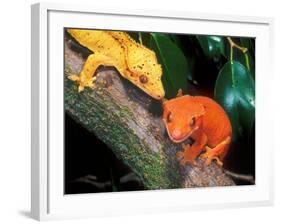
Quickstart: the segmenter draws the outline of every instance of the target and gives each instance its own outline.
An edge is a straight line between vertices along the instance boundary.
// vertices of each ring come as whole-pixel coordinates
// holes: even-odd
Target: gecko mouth
[[[169,131],[167,125],[165,121],[164,121],[168,135],[171,140],[175,143],[180,143],[184,141],[190,137],[198,128],[199,127],[196,127],[188,134],[180,139],[177,139],[173,138],[173,137]]]
[[[164,98],[165,94],[165,92],[160,91],[156,93],[154,93],[156,92],[152,93],[141,86],[138,87],[145,92],[147,94],[157,100],[162,100]]]
[[[161,100],[164,98],[164,94],[160,93],[158,94],[156,94],[152,96],[154,99]]]

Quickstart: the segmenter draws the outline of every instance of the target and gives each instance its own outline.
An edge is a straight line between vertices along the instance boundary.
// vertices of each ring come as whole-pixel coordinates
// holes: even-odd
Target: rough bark
[[[78,94],[77,84],[67,79],[66,74],[71,73],[79,73],[86,58],[76,52],[81,51],[72,47],[71,40],[65,40],[65,109],[68,114],[109,146],[116,155],[120,158],[138,175],[147,189],[166,189],[186,187],[195,187],[218,186],[234,185],[234,183],[215,162],[209,166],[205,166],[202,160],[198,158],[198,166],[193,166],[189,165],[181,166],[175,156],[177,151],[182,149],[180,145],[172,143],[167,136],[161,117],[161,103],[152,99],[136,87],[126,80],[122,78],[114,68],[99,69],[97,79],[97,86],[94,90],[87,88],[82,92]]]

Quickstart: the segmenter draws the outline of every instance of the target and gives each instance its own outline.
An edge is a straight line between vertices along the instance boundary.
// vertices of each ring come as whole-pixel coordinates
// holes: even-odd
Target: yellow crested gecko
[[[96,78],[94,74],[96,70],[100,65],[107,66],[113,66],[117,69],[121,76],[128,80],[152,97],[158,100],[163,99],[165,94],[161,79],[162,73],[162,69],[156,58],[155,52],[134,41],[126,32],[90,30],[80,29],[67,29],[67,31],[78,43],[92,51],[93,53],[89,55],[80,74],[70,74],[68,78],[79,83],[78,92],[83,91],[85,87],[95,88],[94,82]]]

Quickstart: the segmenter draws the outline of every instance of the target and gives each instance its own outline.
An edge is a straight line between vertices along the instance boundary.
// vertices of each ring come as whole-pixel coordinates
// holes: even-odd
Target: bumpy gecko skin
[[[206,151],[201,157],[206,158],[205,163],[208,166],[214,158],[220,166],[228,150],[231,141],[232,129],[228,116],[220,105],[210,98],[201,96],[191,96],[187,95],[183,96],[179,91],[178,97],[164,102],[163,107],[164,111],[163,118],[169,137],[174,143],[180,143],[190,137],[195,141],[191,146],[189,145],[182,144],[183,150],[177,153],[177,156],[180,160],[181,164],[189,163],[196,164],[195,160],[200,154],[205,147]]]
[[[68,33],[83,46],[94,52],[90,54],[87,59],[82,70],[79,75],[75,74],[68,75],[70,79],[79,83],[79,92],[83,91],[85,87],[89,87],[94,88],[95,74],[96,69],[101,65],[106,66],[114,66],[123,77],[131,82],[152,97],[159,100],[164,98],[165,94],[161,79],[162,73],[162,69],[160,64],[158,64],[155,53],[149,49],[135,42],[129,35],[124,32],[88,30],[78,29],[67,29]]]

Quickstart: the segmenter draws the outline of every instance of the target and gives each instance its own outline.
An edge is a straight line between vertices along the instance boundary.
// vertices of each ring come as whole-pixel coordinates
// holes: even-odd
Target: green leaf
[[[183,43],[180,37],[180,35],[176,34],[169,34],[170,39],[174,42],[183,53],[186,59],[188,66],[188,72],[186,75],[189,81],[194,81],[193,73],[192,72],[195,62],[196,59],[193,51],[195,51],[193,47],[190,43],[187,43],[188,49],[184,44],[187,44],[185,43]],[[186,38],[190,36],[185,36]]]
[[[233,133],[233,139],[235,140],[239,137],[245,135],[250,135],[250,132],[255,119],[255,88],[254,81],[248,70],[245,66],[240,63],[236,61],[232,61],[225,64],[220,71],[218,77],[216,81],[215,90],[215,100],[220,103],[227,113],[230,119],[232,125]]]
[[[214,36],[205,36],[201,35],[203,36],[197,36],[197,38],[204,53],[208,58],[219,58],[222,54],[223,56],[225,51],[224,44],[224,37]]]
[[[180,39],[179,35],[173,34],[169,34],[169,38],[181,49],[183,49],[183,45]]]
[[[166,94],[165,97],[169,99],[175,97],[180,87],[183,91],[183,93],[186,93],[187,83],[187,75],[189,71],[188,65],[185,57],[180,48],[172,41],[168,35],[157,33],[151,33],[150,49],[154,50],[157,56],[159,63],[162,65],[163,71],[162,81],[165,89]]]

